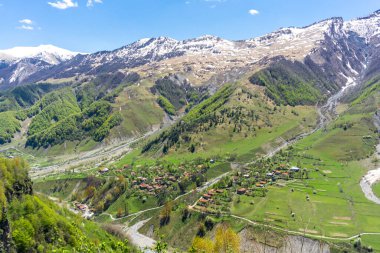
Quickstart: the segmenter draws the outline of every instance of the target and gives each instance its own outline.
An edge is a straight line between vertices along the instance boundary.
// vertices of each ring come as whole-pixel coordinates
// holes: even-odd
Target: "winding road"
[[[29,173],[32,179],[38,178],[52,174],[60,173],[64,172],[68,169],[74,167],[79,167],[82,165],[90,163],[95,163],[101,161],[109,161],[116,157],[129,152],[131,150],[130,146],[135,143],[161,130],[162,129],[155,129],[139,137],[130,140],[118,145],[111,146],[106,148],[102,148],[78,155],[78,156],[70,160],[66,160],[63,162],[48,166],[44,167],[37,167],[31,168]]]
[[[312,134],[319,130],[323,128],[333,119],[336,114],[335,110],[340,100],[345,94],[348,89],[356,85],[356,83],[354,80],[350,79],[344,87],[340,91],[329,98],[325,104],[317,109],[319,117],[317,125],[314,129],[306,133],[301,134],[291,140],[286,141],[282,144],[274,149],[268,152],[264,157],[268,158],[273,156],[281,150]],[[312,234],[308,234],[303,232],[287,230],[270,225],[266,224],[261,224],[239,216],[233,215],[229,215],[233,218],[243,220],[251,224],[260,225],[283,231],[289,233],[299,235],[308,236],[312,238],[326,239],[343,240],[350,240],[358,237],[365,234],[373,234],[380,235],[380,233],[364,233],[347,238],[332,237],[320,236]],[[198,193],[199,192],[204,190],[216,183],[220,181],[221,178],[230,174],[231,171],[219,176],[209,181],[202,186],[197,188]],[[139,228],[129,230],[130,236],[137,238],[141,238],[141,234],[138,231],[149,219],[144,223],[139,223],[140,227],[135,225],[130,228],[135,226]],[[186,193],[186,194],[179,196],[174,200],[176,200],[190,193],[191,192]],[[153,209],[148,209],[138,212],[142,213]],[[255,162],[256,161],[251,161],[253,162],[246,163],[245,166]],[[199,199],[198,200],[190,207],[194,207],[197,203]],[[234,167],[239,167],[239,164],[234,164]],[[157,209],[162,207],[152,208]],[[111,219],[113,217],[110,215]],[[198,211],[194,209],[192,210]],[[139,244],[136,245],[140,246]]]
[[[124,230],[129,239],[131,243],[138,247],[145,253],[153,253],[154,251],[150,249],[155,245],[156,241],[138,232],[138,230],[148,222],[151,218],[144,220],[137,223],[130,227],[125,227]]]

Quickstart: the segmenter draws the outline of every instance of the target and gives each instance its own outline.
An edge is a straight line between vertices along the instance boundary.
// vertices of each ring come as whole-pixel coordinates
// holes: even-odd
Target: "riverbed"
[[[374,184],[380,181],[380,168],[374,170],[372,170],[367,173],[362,179],[360,182],[360,185],[364,194],[367,199],[377,204],[380,204],[380,198],[373,193],[372,187]],[[380,157],[380,144],[379,144],[376,149],[376,155],[379,159]]]

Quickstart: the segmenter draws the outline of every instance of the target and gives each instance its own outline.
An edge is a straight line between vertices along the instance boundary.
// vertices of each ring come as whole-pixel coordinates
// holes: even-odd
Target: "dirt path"
[[[149,132],[140,137],[132,139],[120,145],[110,146],[112,147],[103,148],[88,152],[69,160],[49,166],[43,167],[37,167],[31,168],[29,175],[34,179],[53,174],[64,172],[68,169],[75,167],[79,167],[84,164],[95,163],[101,161],[111,161],[117,157],[129,152],[131,144],[135,143],[155,133],[161,129],[157,129]]]
[[[237,219],[245,221],[253,225],[255,225],[269,228],[290,234],[297,235],[306,236],[310,238],[321,239],[332,240],[345,241],[349,241],[360,237],[364,235],[380,235],[380,233],[374,233],[370,232],[366,233],[366,232],[351,236],[352,237],[333,237],[321,235],[318,235],[310,233],[298,231],[289,230],[279,227],[272,225],[266,224],[262,224],[237,215],[226,215],[224,216],[229,216],[234,218]]]
[[[126,234],[130,240],[131,243],[137,246],[145,253],[153,253],[154,251],[150,249],[156,244],[156,241],[151,238],[144,235],[138,232],[138,230],[148,222],[151,218],[144,220],[137,223],[130,227],[127,227],[123,230],[127,233]]]

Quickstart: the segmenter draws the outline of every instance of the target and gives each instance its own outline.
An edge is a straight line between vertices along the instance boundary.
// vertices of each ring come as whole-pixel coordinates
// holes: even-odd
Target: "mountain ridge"
[[[283,56],[288,59],[303,61],[304,58],[323,46],[321,42],[325,40],[325,36],[345,37],[352,36],[365,39],[367,44],[376,39],[377,29],[363,30],[362,26],[369,24],[377,24],[379,20],[379,15],[375,13],[366,18],[345,21],[341,18],[329,18],[300,28],[296,27],[282,28],[262,36],[250,39],[231,41],[215,36],[207,35],[196,38],[183,40],[177,40],[167,37],[145,38],[111,51],[102,51],[86,55],[79,55],[70,60],[31,76],[28,80],[32,82],[52,78],[58,79],[82,75],[89,76],[102,72],[110,72],[118,70],[135,69],[145,72],[151,70],[170,71],[171,67],[177,72],[193,72],[193,79],[200,83],[206,82],[212,75],[204,79],[200,77],[207,70],[212,74],[218,74],[235,66],[251,68],[251,65],[261,65],[260,61],[278,56]],[[202,69],[193,71],[192,66],[200,62]],[[168,62],[167,66],[155,66],[157,62],[163,63]],[[199,55],[206,56],[199,60]],[[215,68],[223,71],[216,70],[212,73]]]

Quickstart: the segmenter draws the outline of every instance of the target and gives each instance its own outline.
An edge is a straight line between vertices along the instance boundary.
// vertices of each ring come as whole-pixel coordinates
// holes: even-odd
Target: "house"
[[[102,168],[104,169],[100,169],[99,172],[99,173],[104,174],[110,171],[109,170],[108,168]]]
[[[268,183],[265,181],[260,181],[260,184],[265,185]]]
[[[156,185],[153,185],[153,187],[155,190],[159,190],[162,189],[162,186],[158,184],[154,184]]]
[[[200,198],[198,202],[199,202],[200,205],[207,205],[208,204],[208,200],[203,198]]]
[[[295,166],[294,166],[290,168],[290,171],[293,172],[299,172],[300,170],[301,169]]]
[[[212,196],[208,194],[203,194],[203,198],[207,200],[211,199]]]
[[[256,183],[255,186],[259,188],[262,188],[264,186],[260,183]]]
[[[175,182],[178,180],[173,176],[169,176],[168,179],[170,181]]]
[[[244,174],[243,177],[246,178],[250,178],[250,175],[248,174]]]
[[[77,203],[76,206],[79,210],[83,212],[87,210],[88,208],[88,206],[84,204]]]
[[[147,184],[143,183],[142,182],[139,186],[140,189],[143,190],[148,189],[148,187],[151,187]]]
[[[241,188],[237,190],[237,194],[242,195],[246,193],[247,191],[247,189],[245,188]]]
[[[155,182],[160,183],[162,182],[163,178],[164,177],[156,177],[154,180]]]
[[[281,174],[281,178],[286,179],[290,178],[289,177],[289,173],[288,172],[284,172]]]
[[[141,176],[137,177],[138,180],[142,182],[148,181],[147,180],[147,178],[143,177],[139,177]]]
[[[224,193],[224,190],[220,189],[217,189],[216,192],[219,193]]]
[[[215,160],[211,159],[210,162],[212,164],[216,163],[215,162]]]
[[[274,175],[274,173],[270,172],[266,174],[267,179],[268,178],[272,178]]]

